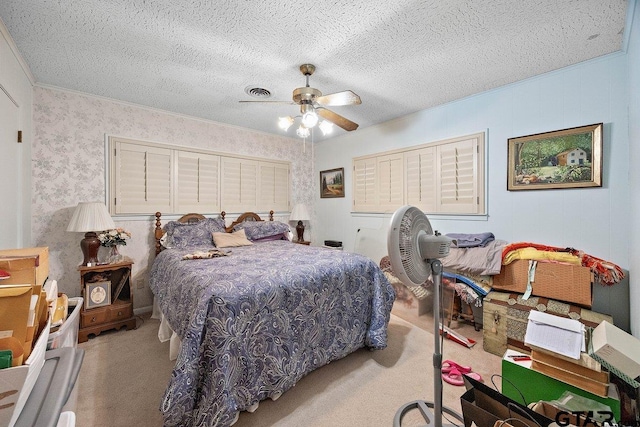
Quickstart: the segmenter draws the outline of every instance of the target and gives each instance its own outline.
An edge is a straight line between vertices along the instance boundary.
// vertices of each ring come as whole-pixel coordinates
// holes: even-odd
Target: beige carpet
[[[391,426],[396,410],[405,403],[418,399],[432,400],[433,394],[432,358],[433,338],[428,321],[422,325],[423,330],[393,315],[389,326],[389,346],[383,351],[360,350],[342,359],[312,372],[276,401],[263,401],[254,413],[242,413],[235,427],[287,426]],[[76,411],[78,427],[105,426],[162,426],[162,419],[158,408],[173,365],[168,359],[168,344],[157,341],[158,321],[148,318],[138,319],[138,328],[133,331],[116,331],[104,333],[80,345],[86,352],[78,383],[78,398]],[[470,349],[445,339],[443,353],[444,359],[451,359],[461,364],[470,365],[489,382],[491,374],[500,373],[500,358],[483,351],[481,341]],[[459,399],[465,388],[444,383],[444,405],[460,412]],[[457,331],[470,338],[481,339],[481,333],[469,325],[462,325]],[[405,425],[419,425],[417,414],[412,413],[405,417]]]

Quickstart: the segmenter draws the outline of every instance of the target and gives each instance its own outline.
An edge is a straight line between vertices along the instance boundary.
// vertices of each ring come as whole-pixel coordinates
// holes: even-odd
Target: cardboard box
[[[23,345],[29,340],[34,336],[28,337],[28,327],[33,288],[28,285],[8,285],[0,284],[0,335],[3,337],[8,336],[12,336],[19,340]]]
[[[511,355],[525,355],[523,353],[512,350],[507,350],[502,360],[502,393],[508,397],[520,402],[524,398],[527,404],[540,401],[550,401],[558,399],[566,390],[575,394],[601,403],[610,407],[616,420],[621,420],[621,405],[619,396],[616,386],[610,383],[607,397],[602,397],[539,372],[531,368],[532,361],[514,361]]]
[[[49,333],[49,321],[46,327],[42,330],[30,355],[23,365],[0,370],[0,395],[4,396],[0,402],[0,426],[13,426],[26,402],[45,362],[45,355]]]
[[[0,250],[0,269],[5,270],[10,273],[11,277],[3,280],[2,284],[27,284],[43,286],[49,274],[49,252],[48,247],[35,247],[32,248]]]
[[[593,275],[590,269],[586,267],[545,262],[538,261],[536,266],[534,280],[532,284],[532,295],[544,297],[576,304],[586,307],[591,307],[593,298],[592,289]],[[503,265],[500,274],[493,276],[493,289],[522,294],[526,293],[529,274],[529,260],[517,260],[507,265]]]
[[[590,353],[598,360],[607,366],[615,369],[631,379],[636,379],[640,374],[640,340],[613,325],[606,321],[602,321],[592,332],[591,336]]]

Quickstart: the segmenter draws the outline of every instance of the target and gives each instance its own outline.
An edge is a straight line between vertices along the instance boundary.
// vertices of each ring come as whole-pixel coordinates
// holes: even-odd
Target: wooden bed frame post
[[[155,236],[155,254],[157,255],[160,253],[161,249],[160,239],[162,238],[163,232],[161,225],[161,212],[156,212],[155,215],[156,219],[155,224],[154,238]]]

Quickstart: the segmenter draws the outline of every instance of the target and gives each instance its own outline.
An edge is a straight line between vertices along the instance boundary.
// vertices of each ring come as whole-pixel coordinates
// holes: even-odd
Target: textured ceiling
[[[620,50],[622,45],[627,6],[624,0],[320,0],[311,1],[277,0],[0,0],[0,16],[39,84],[56,86],[280,135],[276,124],[278,116],[298,114],[297,105],[237,102],[254,99],[244,92],[251,85],[270,90],[272,100],[291,100],[292,90],[306,83],[298,67],[305,62],[317,65],[309,84],[326,94],[349,89],[360,95],[363,104],[330,108],[360,125],[360,129],[473,94]],[[340,128],[331,136],[344,134]],[[323,138],[316,132],[315,141]]]

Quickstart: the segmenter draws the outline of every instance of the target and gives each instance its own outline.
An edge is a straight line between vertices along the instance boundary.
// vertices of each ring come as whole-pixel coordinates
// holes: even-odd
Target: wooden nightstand
[[[136,329],[136,320],[133,314],[133,295],[131,283],[131,267],[134,262],[128,261],[88,267],[84,266],[79,266],[81,290],[83,296],[84,304],[80,313],[80,326],[78,334],[78,343],[86,342],[90,334],[98,335],[103,331],[113,329],[119,329],[124,326],[128,329]],[[103,301],[102,296],[105,289],[109,289],[109,294]],[[92,291],[99,297],[91,299]],[[96,308],[86,308],[92,306]]]
[[[293,240],[293,243],[305,245],[310,245],[311,242],[309,241],[303,241]]]

